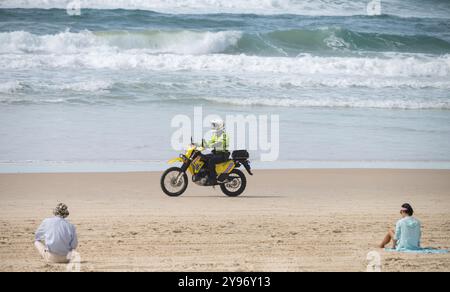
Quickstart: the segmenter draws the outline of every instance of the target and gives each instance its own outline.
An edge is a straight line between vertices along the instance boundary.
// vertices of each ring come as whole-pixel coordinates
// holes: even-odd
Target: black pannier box
[[[236,150],[232,152],[232,157],[233,159],[242,160],[246,159],[245,160],[249,158],[249,154],[247,150]]]

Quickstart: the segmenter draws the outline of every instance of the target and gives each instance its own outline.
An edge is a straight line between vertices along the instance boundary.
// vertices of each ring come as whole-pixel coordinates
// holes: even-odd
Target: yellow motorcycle
[[[163,174],[160,182],[163,192],[169,196],[179,196],[184,193],[188,185],[188,177],[186,171],[192,175],[192,181],[198,185],[203,186],[212,186],[219,185],[224,194],[231,197],[236,197],[243,193],[246,187],[247,180],[243,172],[237,168],[243,166],[250,175],[253,175],[251,170],[248,151],[244,150],[239,150],[233,151],[230,157],[226,162],[216,164],[217,182],[209,185],[208,180],[209,173],[208,169],[201,153],[205,149],[202,141],[202,146],[198,146],[192,143],[188,148],[185,154],[181,154],[179,157],[169,160],[169,164],[178,162],[182,163],[181,167],[172,167],[166,170]]]

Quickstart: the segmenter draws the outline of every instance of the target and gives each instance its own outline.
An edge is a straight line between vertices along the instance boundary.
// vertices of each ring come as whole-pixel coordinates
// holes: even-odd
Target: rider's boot
[[[208,178],[207,184],[211,186],[215,185],[217,182],[217,181],[214,175],[209,175]]]

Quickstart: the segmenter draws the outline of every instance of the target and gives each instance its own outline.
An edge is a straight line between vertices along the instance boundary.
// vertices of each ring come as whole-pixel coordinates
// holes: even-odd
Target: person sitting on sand
[[[417,250],[421,249],[420,247],[421,231],[421,222],[412,216],[414,212],[410,204],[404,203],[401,208],[400,213],[402,217],[396,224],[395,232],[392,228],[388,233],[380,245],[380,248],[384,248],[389,242],[393,241],[393,248],[398,251],[405,250]]]
[[[53,212],[55,216],[44,220],[43,221],[35,233],[35,246],[45,261],[55,263],[69,263],[68,255],[70,252],[76,249],[78,244],[76,230],[74,226],[65,219],[69,214],[68,208],[65,204],[59,203],[56,207]]]

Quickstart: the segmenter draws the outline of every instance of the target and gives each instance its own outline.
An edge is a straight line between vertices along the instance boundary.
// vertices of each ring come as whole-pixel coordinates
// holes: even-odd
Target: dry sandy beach
[[[411,203],[423,225],[423,246],[450,249],[450,170],[412,170],[340,169],[336,170],[258,170],[249,180],[247,191],[239,198],[227,198],[217,189],[198,187],[191,183],[183,197],[171,198],[163,194],[159,186],[160,173],[88,173],[66,174],[0,174],[0,271],[65,271],[65,265],[49,265],[42,262],[33,246],[33,234],[42,219],[50,215],[58,200],[68,204],[71,214],[68,219],[77,226],[80,243],[79,249],[82,259],[81,271],[366,271],[366,254],[374,249],[381,253],[383,271],[450,271],[450,254],[438,255],[388,253],[376,248],[388,229],[396,222],[400,205],[405,202]]]

